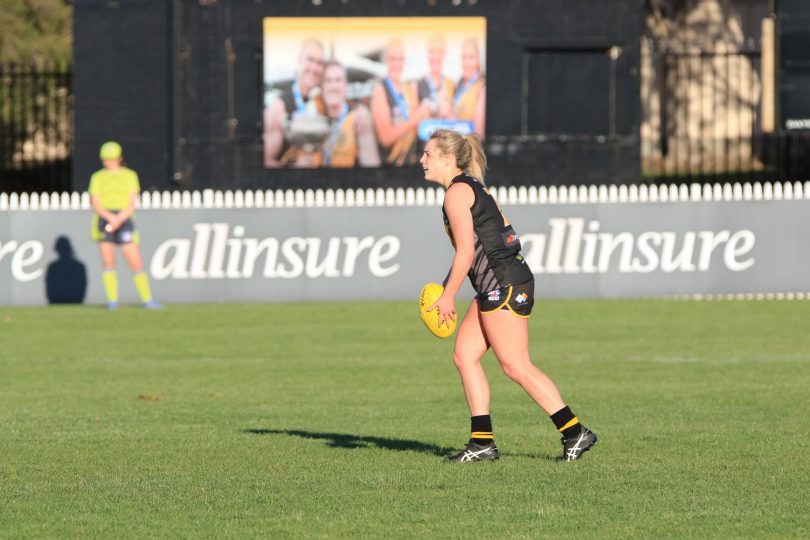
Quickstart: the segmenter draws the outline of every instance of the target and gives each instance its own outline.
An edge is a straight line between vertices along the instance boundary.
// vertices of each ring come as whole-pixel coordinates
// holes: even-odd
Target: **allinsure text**
[[[622,273],[679,272],[708,271],[714,260],[719,260],[726,269],[735,272],[746,270],[756,263],[751,253],[757,240],[751,230],[705,230],[678,232],[668,231],[618,232],[601,231],[601,223],[595,220],[587,221],[581,218],[554,218],[548,220],[549,226],[548,233],[522,234],[520,238],[525,259],[534,273],[547,274],[607,273],[614,270]]]
[[[261,239],[246,237],[244,226],[231,226],[227,223],[194,223],[194,238],[173,238],[160,243],[151,257],[150,272],[154,279],[231,279],[250,278],[257,274],[265,278],[287,278],[349,277],[354,275],[359,264],[364,264],[373,277],[387,277],[397,272],[401,266],[393,261],[400,249],[400,240],[396,237],[351,236],[326,238],[293,236],[283,239],[269,237]]]

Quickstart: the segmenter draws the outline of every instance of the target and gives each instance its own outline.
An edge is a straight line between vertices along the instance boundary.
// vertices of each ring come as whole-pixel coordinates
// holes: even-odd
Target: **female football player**
[[[455,249],[455,255],[444,285],[444,292],[430,309],[438,309],[439,324],[456,317],[454,299],[467,274],[477,294],[458,329],[454,353],[454,362],[460,374],[471,416],[471,438],[463,451],[449,457],[450,461],[498,460],[499,452],[495,444],[490,414],[490,390],[481,362],[484,353],[491,347],[505,374],[520,385],[549,416],[562,435],[564,461],[576,460],[596,443],[597,436],[582,424],[562,399],[554,382],[532,364],[528,349],[528,321],[534,301],[534,276],[520,253],[521,246],[517,234],[483,184],[486,159],[481,144],[474,135],[462,136],[450,130],[438,130],[429,139],[420,161],[424,169],[425,179],[442,185],[446,190],[443,207],[445,227]]]

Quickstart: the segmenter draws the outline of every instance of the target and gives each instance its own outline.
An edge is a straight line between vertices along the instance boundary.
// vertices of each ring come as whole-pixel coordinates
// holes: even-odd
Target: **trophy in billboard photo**
[[[331,133],[330,120],[319,112],[317,105],[321,92],[320,88],[313,88],[309,94],[307,104],[303,110],[294,112],[286,128],[286,137],[290,145],[298,150],[294,159],[294,165],[298,167],[317,167],[321,165],[319,151]]]

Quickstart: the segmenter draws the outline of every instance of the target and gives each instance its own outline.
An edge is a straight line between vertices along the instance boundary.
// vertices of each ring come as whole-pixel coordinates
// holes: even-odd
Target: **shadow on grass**
[[[284,435],[325,441],[328,446],[335,448],[342,448],[349,449],[374,447],[387,450],[398,451],[413,451],[442,456],[447,455],[452,449],[418,441],[383,437],[363,436],[341,433],[315,432],[300,430],[250,429],[245,429],[244,432],[259,435]]]
[[[341,433],[315,432],[300,430],[252,429],[244,429],[243,432],[258,435],[283,435],[323,441],[330,447],[334,448],[353,449],[374,447],[394,451],[411,451],[424,453],[442,457],[458,451],[458,449],[449,447],[442,447],[418,441],[411,440],[369,436],[363,436]],[[521,457],[535,459],[541,459],[549,461],[562,461],[559,456],[553,456],[546,453],[516,453],[508,452],[502,452],[502,456]]]

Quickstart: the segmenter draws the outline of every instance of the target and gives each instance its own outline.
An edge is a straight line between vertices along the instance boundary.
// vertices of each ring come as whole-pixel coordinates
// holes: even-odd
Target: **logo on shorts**
[[[120,238],[122,242],[127,243],[131,241],[133,236],[131,232],[127,231],[123,231],[120,235]]]
[[[519,304],[521,304],[527,301],[528,295],[528,294],[524,292],[516,296],[515,301]]]
[[[493,290],[495,291],[490,291],[487,295],[488,300],[491,301],[498,301],[500,298],[500,291],[498,290]]]

